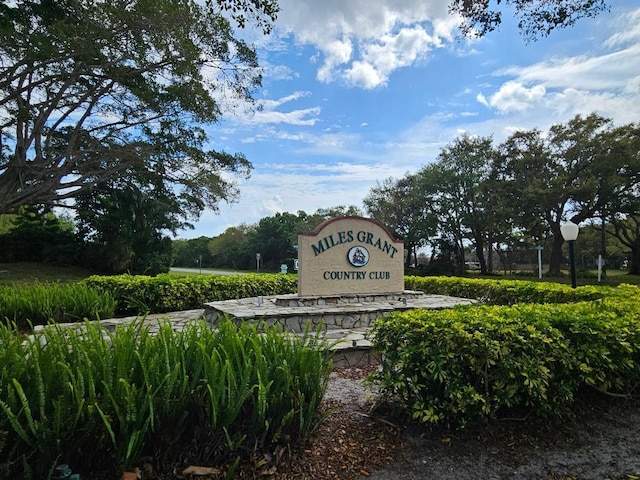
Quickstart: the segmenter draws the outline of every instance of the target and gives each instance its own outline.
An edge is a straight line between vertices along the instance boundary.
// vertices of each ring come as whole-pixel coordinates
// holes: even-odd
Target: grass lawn
[[[611,269],[606,271],[606,275],[603,277],[601,282],[598,282],[597,275],[597,270],[589,270],[587,277],[578,272],[577,279],[577,286],[586,285],[603,285],[616,286],[622,283],[640,285],[640,275],[631,275],[625,270],[615,270]],[[513,275],[505,274],[499,270],[492,275],[483,276],[476,271],[468,270],[466,276],[474,278],[497,279],[505,279],[531,281],[553,282],[567,284],[571,284],[570,271],[562,271],[562,277],[550,277],[543,272],[543,276],[540,280],[537,275],[525,275],[519,276],[515,271]]]
[[[95,273],[90,270],[77,267],[66,267],[24,262],[17,263],[0,263],[0,285],[4,285],[16,283],[52,282],[73,283],[85,278]]]

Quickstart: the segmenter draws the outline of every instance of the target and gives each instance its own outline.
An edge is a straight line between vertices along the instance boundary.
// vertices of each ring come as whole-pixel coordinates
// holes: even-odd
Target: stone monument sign
[[[322,223],[312,232],[298,233],[298,296],[316,296],[366,294],[399,293],[404,291],[404,242],[395,238],[389,229],[380,222],[373,219],[355,216],[344,216],[330,219]]]

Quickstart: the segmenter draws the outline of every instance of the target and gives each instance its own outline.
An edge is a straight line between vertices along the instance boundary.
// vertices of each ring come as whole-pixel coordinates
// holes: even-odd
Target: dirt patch
[[[409,480],[426,479],[586,479],[640,479],[640,401],[608,397],[594,392],[581,393],[574,410],[563,418],[543,419],[531,417],[524,419],[507,419],[469,426],[462,430],[424,427],[406,418],[400,419],[387,415],[383,406],[372,410],[376,403],[376,393],[363,387],[362,378],[370,371],[370,367],[357,369],[340,369],[332,374],[326,398],[334,410],[303,452],[273,474],[273,478]]]

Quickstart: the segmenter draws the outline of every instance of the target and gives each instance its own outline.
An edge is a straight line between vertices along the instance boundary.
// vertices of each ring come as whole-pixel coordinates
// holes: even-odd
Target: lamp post
[[[569,245],[570,268],[571,278],[571,284],[572,288],[576,288],[576,270],[575,259],[574,244],[579,232],[579,227],[574,222],[569,221],[560,226],[561,233],[565,241],[568,241]]]

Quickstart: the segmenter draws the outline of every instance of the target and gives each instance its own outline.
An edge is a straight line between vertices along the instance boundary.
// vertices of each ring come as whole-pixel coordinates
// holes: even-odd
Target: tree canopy
[[[538,130],[516,131],[501,144],[494,147],[492,138],[463,134],[444,147],[435,161],[427,163],[422,169],[399,180],[389,179],[373,188],[364,201],[369,214],[397,229],[408,245],[430,245],[437,251],[431,257],[442,256],[451,265],[449,271],[464,272],[466,251],[471,248],[483,274],[492,271],[492,251],[533,250],[534,246],[545,245],[551,274],[559,274],[563,258],[563,239],[560,233],[560,223],[570,220],[579,223],[606,220],[608,232],[630,251],[632,272],[640,268],[640,231],[637,227],[640,205],[640,125],[632,124],[615,127],[612,120],[593,113],[584,117],[579,115],[565,123],[553,125],[544,133]],[[424,228],[427,219],[433,222],[427,232]]]
[[[540,37],[548,36],[554,29],[572,26],[579,19],[587,17],[593,17],[609,9],[607,0],[496,0],[495,8],[489,0],[452,0],[449,6],[449,12],[459,14],[462,18],[461,29],[464,35],[481,37],[497,29],[502,22],[502,11],[512,7],[517,20],[517,27],[526,40],[535,40]]]
[[[253,25],[269,32],[278,10],[276,0],[208,0],[204,3],[189,0],[19,0],[0,3],[0,213],[13,212],[22,205],[45,204],[54,205],[118,178],[143,175],[160,179],[177,194],[190,214],[198,214],[205,206],[215,209],[219,200],[232,200],[237,193],[226,172],[248,176],[251,165],[243,155],[209,150],[204,125],[216,122],[227,106],[251,101],[251,93],[261,82],[255,51],[235,34],[235,27]]]
[[[363,203],[369,215],[391,228],[395,234],[403,238],[407,255],[404,263],[408,266],[417,263],[418,249],[425,246],[436,233],[437,218],[424,192],[415,188],[416,176],[408,175],[400,179],[388,178],[376,185],[364,199]]]

